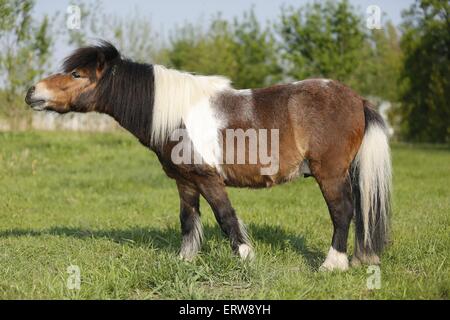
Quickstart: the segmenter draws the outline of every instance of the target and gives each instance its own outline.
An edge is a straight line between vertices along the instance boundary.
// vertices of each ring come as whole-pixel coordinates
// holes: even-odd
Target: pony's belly
[[[261,188],[265,188],[284,183],[294,180],[300,177],[312,175],[307,161],[302,161],[298,164],[290,167],[277,170],[274,174],[264,174],[265,172],[260,172],[263,167],[256,165],[222,165],[220,172],[227,186],[238,187]]]
[[[254,170],[248,168],[236,169],[231,170],[229,168],[222,170],[222,175],[227,186],[238,187],[259,188],[263,188],[270,187],[276,184],[275,180],[270,176],[263,175],[254,172]]]

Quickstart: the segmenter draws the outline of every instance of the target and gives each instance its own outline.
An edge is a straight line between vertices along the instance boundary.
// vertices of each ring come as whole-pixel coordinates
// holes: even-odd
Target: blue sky
[[[239,14],[254,5],[257,16],[263,21],[276,18],[279,13],[279,7],[283,4],[298,6],[312,1],[300,0],[188,0],[109,0],[103,2],[106,11],[116,14],[120,16],[125,16],[137,8],[141,14],[149,17],[156,28],[163,28],[167,31],[177,24],[181,24],[186,21],[194,22],[200,19],[207,19],[213,14],[220,11],[226,18],[230,18]],[[349,0],[352,4],[364,11],[369,5],[378,5],[396,25],[401,21],[401,11],[412,4],[415,0]],[[64,12],[69,4],[75,2],[67,0],[58,1],[50,0],[36,0],[35,14],[53,13],[58,10]]]
[[[213,14],[221,12],[224,18],[231,18],[241,15],[243,11],[248,10],[253,5],[258,19],[262,22],[269,20],[275,20],[279,15],[281,5],[292,5],[296,7],[313,1],[300,0],[181,0],[109,0],[102,2],[106,13],[124,17],[131,14],[137,10],[141,16],[148,17],[152,25],[158,34],[165,38],[173,28],[186,22],[196,22],[207,23]],[[353,5],[358,8],[364,13],[366,9],[369,5],[378,5],[386,15],[383,20],[389,19],[397,26],[401,21],[401,11],[409,7],[415,0],[349,0]],[[64,14],[69,5],[78,1],[62,0],[58,1],[50,0],[37,0],[34,12],[34,16],[37,18],[46,14],[52,15],[58,11]],[[56,46],[55,57],[58,60],[64,56],[68,49],[65,44],[59,42]]]

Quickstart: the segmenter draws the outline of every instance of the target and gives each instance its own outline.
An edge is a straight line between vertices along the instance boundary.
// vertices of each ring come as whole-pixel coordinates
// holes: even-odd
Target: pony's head
[[[50,76],[40,81],[28,90],[25,101],[29,105],[35,110],[41,111],[46,110],[55,111],[59,113],[66,113],[71,111],[82,112],[94,111],[96,107],[96,90],[97,85],[106,73],[114,72],[114,64],[121,60],[119,51],[108,42],[102,41],[96,45],[79,48],[64,60],[62,67],[62,72]]]

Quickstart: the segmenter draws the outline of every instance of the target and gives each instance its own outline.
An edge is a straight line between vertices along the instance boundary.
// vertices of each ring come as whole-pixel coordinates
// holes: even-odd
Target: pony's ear
[[[97,56],[97,72],[102,72],[105,66],[106,61],[105,56],[102,51],[98,51]]]
[[[103,52],[99,51],[98,51],[97,55],[97,59],[96,74],[97,78],[99,79],[103,73],[103,72],[106,62],[105,56]]]

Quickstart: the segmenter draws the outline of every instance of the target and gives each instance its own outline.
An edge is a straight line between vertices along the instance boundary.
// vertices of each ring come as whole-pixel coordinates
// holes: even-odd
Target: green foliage
[[[402,75],[403,85],[402,98],[403,104],[399,111],[402,121],[402,133],[406,139],[416,141],[428,141],[441,142],[450,141],[450,13],[450,5],[449,1],[427,0],[415,2],[404,15],[405,21],[403,25],[404,34],[401,43],[405,56],[405,60]]]
[[[289,64],[288,75],[297,79],[303,79],[309,77],[328,77],[349,83],[358,63],[364,63],[361,59],[361,49],[364,45],[364,34],[361,27],[361,19],[347,1],[334,2],[328,1],[324,3],[316,3],[295,9],[291,7],[282,9],[281,20],[276,27],[282,39],[281,44],[284,57]]]
[[[45,71],[45,68],[49,62],[52,39],[49,33],[50,29],[47,15],[39,22],[32,18],[31,12],[34,5],[34,1],[28,0],[24,1],[14,0],[2,0],[0,3],[0,14],[1,18],[0,29],[2,36],[0,39],[0,69],[3,76],[2,80],[7,94],[7,101],[10,102],[20,93]]]
[[[401,53],[398,42],[398,37],[395,27],[389,22],[384,25],[383,29],[370,31],[365,29],[362,22],[363,18],[359,12],[346,1],[328,2],[310,4],[296,9],[292,7],[283,7],[280,21],[274,25],[281,39],[280,45],[286,65],[286,74],[295,79],[302,79],[312,77],[325,77],[340,80],[365,95],[373,95],[393,101],[397,101],[397,84],[401,61]]]
[[[210,30],[206,33],[198,26],[191,24],[187,24],[177,30],[171,39],[171,44],[166,53],[168,65],[174,68],[208,75],[215,74],[223,75],[232,78],[236,74],[237,64],[232,54],[235,45],[233,41],[231,27],[228,21],[222,20],[219,16],[211,23]]]
[[[253,9],[251,11],[244,13],[242,20],[235,19],[234,26],[234,57],[238,66],[234,82],[239,88],[253,88],[275,83],[281,79],[281,71],[280,63],[277,52],[277,45],[270,29],[261,27],[255,15]]]
[[[170,47],[167,51],[168,64],[175,68],[192,71],[204,74],[222,74],[232,79],[235,87],[240,88],[260,87],[280,81],[281,71],[277,57],[275,40],[269,28],[262,28],[252,9],[244,14],[242,18],[236,18],[232,24],[219,16],[215,17],[206,33],[198,26],[188,24],[178,30],[172,38]]]
[[[372,30],[367,34],[364,46],[361,50],[361,55],[362,62],[355,71],[354,76],[359,82],[356,86],[363,94],[375,96],[393,102],[399,101],[398,86],[399,76],[403,61],[402,53],[399,42],[399,36],[395,27],[389,20],[381,29],[376,29]]]

